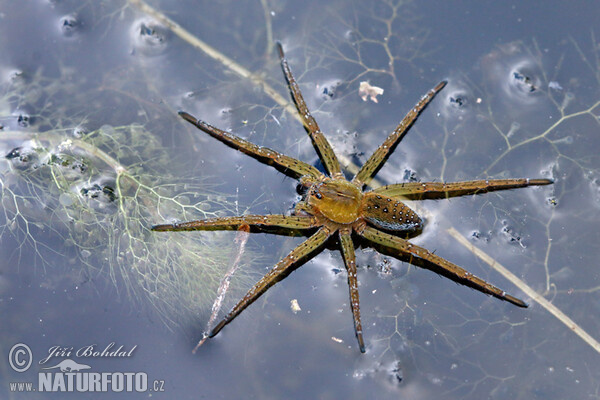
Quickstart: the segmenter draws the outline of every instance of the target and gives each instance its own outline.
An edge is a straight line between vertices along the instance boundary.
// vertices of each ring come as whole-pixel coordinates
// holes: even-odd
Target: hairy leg
[[[400,238],[367,226],[359,234],[366,239],[388,250],[390,254],[403,257],[409,257],[409,262],[415,265],[430,269],[459,283],[475,289],[479,291],[509,302],[520,307],[527,307],[527,304],[521,300],[492,285],[472,274],[460,267],[438,256],[424,248],[420,247]]]
[[[342,253],[347,271],[350,294],[350,302],[354,320],[355,332],[358,342],[360,351],[364,354],[365,350],[360,313],[359,294],[358,289],[357,270],[355,258],[355,248],[349,231],[343,231],[339,230],[339,235]]]
[[[449,183],[427,182],[412,182],[388,185],[374,189],[372,192],[392,197],[400,197],[411,200],[432,199],[441,199],[460,196],[485,193],[493,191],[505,190],[530,186],[548,185],[554,182],[549,179],[532,179],[524,178],[522,179],[509,179],[477,180]]]
[[[281,62],[282,68],[295,104],[313,144],[322,162],[330,176],[341,176],[341,171],[339,162],[332,149],[329,143],[321,131],[316,121],[312,116],[301,93],[300,89],[292,74],[291,70],[284,55],[283,49],[280,43],[277,43],[277,46]]]
[[[314,217],[310,216],[260,215],[247,215],[243,216],[227,217],[168,224],[154,225],[151,230],[158,231],[193,231],[198,230],[207,231],[230,230],[236,230],[245,225],[252,228],[270,227],[297,230],[308,229],[316,227],[316,221]]]
[[[409,111],[396,128],[376,150],[373,154],[361,168],[354,178],[352,182],[363,185],[368,184],[376,173],[382,166],[385,162],[387,158],[395,148],[426,106],[432,101],[436,94],[444,88],[446,81],[442,81],[432,89]]]
[[[213,126],[203,121],[198,119],[186,112],[180,111],[179,115],[186,120],[198,128],[231,147],[244,153],[256,159],[261,162],[274,167],[279,171],[295,178],[306,176],[316,179],[323,175],[314,167],[301,161],[277,152],[268,148],[259,146]]]
[[[274,266],[272,270],[265,275],[260,281],[253,286],[242,299],[238,302],[224,319],[213,328],[208,337],[214,337],[226,325],[234,319],[246,308],[256,300],[272,286],[286,277],[303,262],[307,261],[315,252],[318,248],[322,246],[332,233],[326,227],[322,227],[313,235],[294,249],[285,257]]]

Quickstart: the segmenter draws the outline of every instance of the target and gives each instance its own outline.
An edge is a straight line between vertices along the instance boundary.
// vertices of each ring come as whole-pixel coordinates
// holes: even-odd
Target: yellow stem
[[[590,345],[596,352],[600,353],[600,343],[589,334],[553,304],[537,292],[518,277],[483,251],[475,246],[455,229],[452,227],[446,230],[450,235],[488,265],[501,274],[512,283],[524,292],[528,296],[564,324],[577,335],[586,343]]]

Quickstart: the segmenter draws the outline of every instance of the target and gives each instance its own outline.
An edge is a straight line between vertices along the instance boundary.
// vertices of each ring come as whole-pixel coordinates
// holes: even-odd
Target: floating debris
[[[548,87],[551,89],[553,89],[558,91],[562,91],[563,89],[561,85],[557,82],[555,81],[551,81],[550,83],[549,81]]]
[[[379,87],[370,85],[368,81],[361,81],[359,88],[359,94],[363,101],[367,101],[367,97],[368,98],[375,103],[378,103],[378,100],[376,96],[384,94],[384,89]]]
[[[295,314],[300,311],[301,311],[301,309],[300,307],[297,299],[292,299],[291,302],[290,307],[293,313]]]

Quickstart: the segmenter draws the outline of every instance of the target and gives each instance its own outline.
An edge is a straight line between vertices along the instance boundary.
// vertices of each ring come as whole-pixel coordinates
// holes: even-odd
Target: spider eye
[[[316,192],[315,197],[316,195],[317,199],[322,199],[322,196],[320,192]]]
[[[296,187],[296,190],[297,194],[301,195],[301,196],[306,194],[308,188],[307,188],[299,183]]]

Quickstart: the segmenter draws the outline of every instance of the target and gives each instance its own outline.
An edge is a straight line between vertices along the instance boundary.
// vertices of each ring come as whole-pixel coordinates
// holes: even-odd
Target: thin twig
[[[192,352],[194,355],[198,349],[207,339],[210,331],[221,309],[223,301],[229,287],[231,278],[237,270],[242,258],[249,235],[250,231],[250,227],[247,225],[241,225],[234,241],[238,244],[238,250],[233,261],[232,261],[231,266],[223,278],[218,289],[217,295],[213,304],[210,317],[206,329],[202,337]]]
[[[600,343],[590,335],[571,319],[553,304],[534,290],[523,281],[486,253],[472,244],[471,242],[458,232],[455,228],[452,227],[446,230],[450,235],[488,265],[501,274],[512,283],[524,292],[524,293],[554,316],[582,339],[586,343],[590,345],[596,352],[600,353]]]

